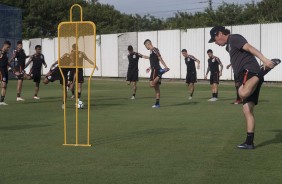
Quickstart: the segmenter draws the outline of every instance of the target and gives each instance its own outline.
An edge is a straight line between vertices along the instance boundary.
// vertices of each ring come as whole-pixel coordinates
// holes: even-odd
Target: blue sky
[[[208,7],[208,0],[153,0],[99,0],[100,3],[113,5],[116,9],[124,13],[131,14],[136,14],[136,13],[141,15],[150,14],[160,18],[165,18],[169,17],[174,16],[174,13],[178,11],[184,11],[194,13],[192,12],[201,11]],[[224,2],[228,3],[243,4],[252,2],[252,0],[224,0]],[[222,4],[223,2],[222,0],[212,0],[213,4],[213,8],[215,8]],[[254,0],[255,3],[260,1],[262,0]]]

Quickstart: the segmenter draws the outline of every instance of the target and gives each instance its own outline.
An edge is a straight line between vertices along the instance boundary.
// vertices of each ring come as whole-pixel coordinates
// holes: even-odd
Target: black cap
[[[211,39],[210,37],[209,43],[211,43],[215,42],[215,37],[218,33],[219,32],[223,32],[225,29],[225,27],[221,26],[217,26],[213,27],[210,31],[210,33]]]

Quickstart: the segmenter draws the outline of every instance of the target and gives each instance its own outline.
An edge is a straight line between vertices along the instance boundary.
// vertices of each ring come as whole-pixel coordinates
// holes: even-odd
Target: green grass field
[[[245,138],[245,125],[241,105],[232,105],[235,95],[233,83],[220,85],[219,102],[207,102],[211,95],[209,84],[197,84],[193,101],[188,101],[187,89],[184,82],[174,82],[164,81],[161,88],[162,96],[160,109],[151,109],[154,102],[154,90],[148,87],[148,82],[140,82],[136,100],[130,100],[132,90],[122,80],[93,80],[91,98],[91,141],[92,147],[63,147],[63,112],[61,108],[61,98],[62,94],[60,85],[56,83],[46,86],[42,85],[40,93],[41,101],[32,100],[34,84],[30,81],[24,81],[23,96],[26,102],[16,102],[16,81],[10,81],[6,101],[9,105],[0,107],[0,184],[98,184],[190,184],[206,183],[249,184],[282,183],[282,132],[281,87],[266,85],[262,87],[259,105],[255,109],[257,123],[255,141],[257,148],[253,150],[236,150],[236,145],[243,142]],[[74,133],[73,126],[75,101],[69,98],[67,106],[68,116],[70,123],[68,130],[68,141],[74,141]],[[80,111],[80,124],[81,142],[85,141],[85,128],[86,108]],[[86,102],[86,95],[84,90],[82,101]]]

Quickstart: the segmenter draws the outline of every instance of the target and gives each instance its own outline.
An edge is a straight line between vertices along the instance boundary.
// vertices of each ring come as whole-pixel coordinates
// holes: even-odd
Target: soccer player
[[[222,64],[219,58],[213,55],[213,52],[210,48],[207,52],[209,58],[208,61],[208,66],[207,71],[205,77],[206,80],[207,78],[207,76],[210,71],[210,82],[212,94],[212,98],[208,100],[213,102],[218,100],[218,91],[219,77],[222,76],[223,65]],[[220,70],[219,68],[220,65]]]
[[[187,50],[185,49],[184,49],[181,51],[185,61],[185,63],[187,67],[186,82],[188,86],[190,92],[189,99],[190,100],[192,100],[194,92],[195,86],[194,88],[194,83],[198,82],[197,81],[197,74],[195,64],[196,61],[197,65],[197,69],[200,69],[200,61],[193,56],[188,54]]]
[[[10,61],[9,63],[11,63],[13,59],[16,63],[15,67],[15,71],[20,73],[20,75],[16,77],[18,81],[17,86],[17,96],[16,100],[19,101],[24,101],[24,100],[21,96],[21,94],[23,82],[24,77],[25,73],[24,69],[25,67],[26,59],[30,57],[26,55],[24,50],[23,48],[22,41],[18,41],[17,43],[17,47],[13,54],[13,56]]]
[[[4,41],[2,49],[0,51],[0,74],[1,88],[1,94],[0,105],[8,105],[8,104],[4,102],[8,81],[8,67],[9,63],[8,56],[8,52],[10,48],[11,44],[10,41]]]
[[[128,85],[130,85],[132,82],[133,88],[133,93],[131,99],[134,100],[136,95],[137,88],[138,74],[139,71],[138,66],[139,58],[142,58],[142,55],[138,53],[133,51],[133,48],[130,44],[128,47],[128,51],[129,53],[127,57],[128,57],[129,64],[128,67],[127,76],[126,80]]]
[[[168,71],[169,71],[169,69],[166,64],[162,58],[160,53],[158,49],[153,46],[151,41],[148,39],[147,38],[144,42],[145,47],[151,52],[149,57],[143,55],[143,58],[151,60],[150,61],[150,67],[146,70],[148,74],[151,70],[150,81],[150,86],[154,88],[155,91],[156,101],[152,108],[160,108],[160,87],[162,75],[163,74]],[[160,66],[160,61],[164,68],[163,70]]]
[[[234,74],[234,79],[236,91],[236,99],[234,103],[232,103],[236,105],[242,103],[242,101],[239,95],[239,92],[238,92],[240,85],[239,87],[240,83],[239,84],[238,80]],[[233,65],[230,64],[228,65],[227,65],[226,69],[228,69]]]
[[[35,81],[35,86],[34,99],[39,100],[40,98],[39,96],[38,98],[39,87],[41,79],[41,75],[42,65],[44,65],[46,69],[47,67],[47,65],[45,61],[44,56],[42,53],[42,48],[40,45],[36,45],[35,48],[36,53],[30,57],[29,61],[26,63],[25,68],[28,67],[31,62],[33,63],[29,75],[30,75],[30,79],[33,79],[34,83]]]
[[[70,57],[75,64],[76,58],[77,55],[78,57],[77,65],[79,66],[83,66],[84,59],[92,65],[94,65],[94,62],[89,59],[84,52],[78,50],[78,48],[76,44],[73,44],[72,46],[72,50],[70,56]],[[70,90],[73,91],[74,91],[74,81],[77,80],[78,80],[78,84],[77,88],[78,92],[78,101],[80,101],[82,89],[82,84],[84,81],[83,72],[83,68],[79,68],[78,71],[78,79],[76,79],[76,69],[72,70],[74,71],[73,76],[74,76],[72,85],[70,86]],[[98,70],[98,69],[97,65],[95,69]]]
[[[259,51],[250,44],[247,41],[242,35],[236,34],[230,34],[230,30],[229,30],[222,26],[214,26],[210,31],[210,37],[209,43],[216,42],[214,43],[220,46],[226,46],[226,51],[230,54],[231,62],[232,67],[235,75],[240,83],[239,92],[240,97],[243,99],[243,111],[246,121],[247,136],[245,142],[237,146],[237,148],[242,149],[255,149],[254,142],[255,121],[254,112],[254,108],[258,103],[260,89],[262,84],[264,80],[264,75],[281,62],[279,59],[274,59],[270,60],[267,58]],[[263,67],[260,67],[256,59],[256,57],[260,59],[263,63]]]

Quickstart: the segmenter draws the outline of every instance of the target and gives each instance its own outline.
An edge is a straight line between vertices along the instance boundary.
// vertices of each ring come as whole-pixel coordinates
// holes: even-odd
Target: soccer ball
[[[79,109],[83,109],[84,107],[84,103],[82,101],[78,101],[77,108]]]

